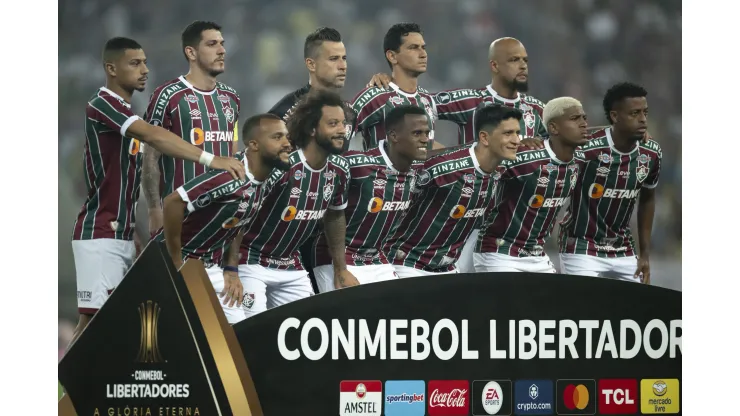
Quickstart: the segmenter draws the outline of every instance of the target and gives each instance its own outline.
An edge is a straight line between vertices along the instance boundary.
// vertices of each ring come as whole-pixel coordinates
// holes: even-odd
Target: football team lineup
[[[165,245],[177,268],[187,259],[202,260],[229,324],[234,324],[272,308],[332,290],[383,281],[452,273],[524,272],[606,277],[650,285],[651,234],[662,159],[661,146],[648,134],[648,90],[631,82],[614,83],[603,95],[603,110],[610,124],[591,128],[582,102],[566,95],[544,102],[528,94],[528,57],[524,45],[515,38],[500,38],[490,44],[491,83],[481,88],[457,88],[430,94],[418,84],[427,67],[427,52],[422,29],[412,22],[390,26],[383,39],[384,58],[392,73],[378,74],[350,102],[341,97],[347,73],[347,53],[339,31],[324,26],[306,36],[303,54],[311,82],[281,99],[265,114],[244,114],[238,92],[217,79],[225,70],[226,45],[218,23],[196,20],[182,31],[182,50],[190,70],[155,88],[143,117],[130,105],[133,94],[145,90],[149,70],[144,49],[133,39],[118,37],[108,40],[102,53],[107,83],[93,94],[86,108],[84,160],[88,196],[77,216],[72,241],[77,277],[79,320],[75,339],[121,281],[138,255],[134,208],[141,191],[148,205],[150,242]],[[439,119],[458,125],[458,145],[445,149],[433,132]],[[543,246],[553,237],[557,242],[561,270],[557,270]],[[362,143],[362,150],[348,150],[352,139]],[[634,213],[637,217],[637,231],[629,226]]]

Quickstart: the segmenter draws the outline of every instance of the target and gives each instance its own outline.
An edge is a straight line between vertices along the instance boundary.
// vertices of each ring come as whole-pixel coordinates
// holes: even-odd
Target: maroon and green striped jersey
[[[247,157],[239,157],[244,162],[248,181],[234,180],[228,172],[221,170],[211,170],[194,178],[176,190],[183,201],[187,203],[186,212],[181,231],[181,243],[183,258],[196,258],[207,264],[219,264],[225,256],[228,246],[241,228],[249,224],[259,210],[264,194],[262,182],[255,180],[249,171]],[[163,229],[154,237],[156,241],[165,241]]]
[[[505,160],[502,164],[506,169],[500,179],[495,197],[495,204],[484,221],[483,231],[479,233],[474,252],[482,253],[498,253],[516,257],[543,256],[545,240],[550,236],[558,215],[577,183],[579,166],[574,156],[568,163],[558,159],[553,151],[549,140],[544,140],[544,149],[534,150],[521,146],[514,161]]]
[[[452,121],[458,125],[458,139],[460,145],[469,144],[476,140],[473,121],[477,107],[483,102],[504,105],[519,109],[523,112],[523,118],[520,123],[522,137],[531,137],[542,136],[547,133],[542,117],[544,106],[543,102],[531,96],[519,93],[516,99],[510,99],[499,96],[490,84],[483,88],[473,89],[456,89],[439,92],[433,96],[438,118],[442,120]]]
[[[219,81],[212,91],[203,91],[195,88],[182,76],[158,87],[152,94],[145,116],[146,122],[163,127],[203,150],[218,156],[233,156],[235,144],[238,140],[238,120],[240,109],[240,99],[235,90]],[[185,183],[206,172],[208,168],[201,164],[168,156],[163,154],[158,161],[163,180],[161,194],[163,198]]]
[[[291,153],[289,160],[291,168],[287,171],[275,169],[264,183],[266,195],[261,208],[252,224],[247,228],[240,251],[241,255],[240,264],[258,264],[269,268],[285,270],[303,270],[303,265],[299,249],[305,242],[318,233],[327,209],[343,210],[347,207],[349,171],[349,165],[346,159],[337,155],[330,155],[325,166],[319,170],[314,170],[307,164],[303,151],[300,149]]]
[[[642,188],[654,189],[658,183],[662,160],[662,151],[658,143],[651,140],[646,143],[640,141],[630,153],[623,153],[615,149],[611,133],[611,127],[594,133],[590,141],[582,147],[579,156],[581,160],[580,175],[565,216],[561,223],[559,237],[559,249],[560,253],[583,254],[601,257],[623,257],[636,255],[636,247],[629,225],[636,201]]]
[[[140,118],[133,113],[130,105],[120,96],[103,86],[89,100],[86,108],[85,131],[86,140],[84,147],[83,158],[87,196],[74,225],[73,240],[85,240],[105,238],[128,240],[132,240],[134,235],[136,203],[139,196],[142,154],[140,141],[126,136],[128,127]]]
[[[392,82],[389,89],[371,87],[362,91],[354,98],[352,107],[356,115],[355,133],[360,132],[363,137],[363,150],[369,150],[375,148],[381,140],[386,139],[385,125],[385,114],[391,111],[394,107],[404,105],[414,105],[425,109],[429,118],[429,127],[431,131],[429,138],[429,150],[433,144],[436,115],[433,96],[419,86],[415,94],[405,92]]]
[[[388,141],[382,140],[378,147],[365,152],[351,151],[344,155],[350,166],[350,178],[348,205],[345,211],[347,225],[345,247],[346,263],[354,266],[390,264],[382,248],[389,235],[396,231],[403,217],[410,207],[416,178],[416,170],[422,167],[422,163],[415,164],[406,172],[397,171],[387,154]],[[332,261],[324,234],[321,234],[314,245],[314,266],[331,265]]]
[[[475,144],[463,148],[446,152],[428,159],[424,164],[424,169],[419,172],[415,189],[418,193],[414,198],[411,208],[405,216],[397,230],[387,241],[385,247],[386,254],[393,264],[435,272],[452,271],[466,241],[471,233],[479,224],[488,209],[494,194],[495,188],[501,173],[497,171],[491,174],[482,171],[474,152]]]

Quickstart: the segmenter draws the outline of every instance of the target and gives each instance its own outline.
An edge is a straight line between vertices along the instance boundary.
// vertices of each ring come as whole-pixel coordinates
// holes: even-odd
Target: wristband
[[[225,271],[235,272],[238,273],[238,267],[232,266],[224,266],[223,269]]]
[[[208,167],[210,167],[211,164],[214,158],[214,155],[205,151],[203,151],[200,156],[199,163],[204,165]]]

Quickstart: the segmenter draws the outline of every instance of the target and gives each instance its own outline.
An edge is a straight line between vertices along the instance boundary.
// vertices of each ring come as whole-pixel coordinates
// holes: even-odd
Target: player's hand
[[[638,260],[638,264],[637,269],[635,273],[635,277],[640,279],[642,283],[649,285],[650,283],[650,266],[648,257],[640,257]]]
[[[148,212],[149,228],[149,232],[150,238],[154,236],[157,231],[163,227],[163,211],[161,207],[156,207],[154,208],[149,208]]]
[[[220,295],[224,297],[223,304],[229,307],[233,307],[241,303],[243,295],[243,286],[239,278],[238,273],[231,271],[224,271],[224,289],[221,291]]]
[[[210,167],[212,169],[223,170],[228,171],[235,180],[238,179],[244,181],[246,176],[245,168],[243,163],[234,158],[228,157],[224,157],[216,156],[212,161]]]
[[[648,143],[650,139],[651,140],[652,140],[652,136],[648,133],[650,132],[646,130],[646,131],[643,136],[642,141],[644,143]]]
[[[338,289],[360,285],[358,281],[354,275],[346,269],[339,271],[335,270],[334,281],[335,289]]]
[[[374,87],[386,89],[389,88],[389,85],[392,79],[391,76],[384,73],[378,73],[373,76],[370,81],[367,85],[367,87]]]
[[[543,149],[544,147],[544,141],[538,138],[526,138],[521,140],[520,144],[521,146],[525,146],[530,150],[536,150]]]
[[[137,259],[140,254],[141,254],[142,249],[141,240],[138,234],[139,233],[134,232],[134,238],[133,236],[135,247],[135,255]]]

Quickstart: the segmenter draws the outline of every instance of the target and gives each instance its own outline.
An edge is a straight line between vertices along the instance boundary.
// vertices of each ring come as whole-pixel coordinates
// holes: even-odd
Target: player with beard
[[[196,21],[185,27],[181,37],[184,56],[190,65],[188,74],[169,81],[158,87],[151,96],[145,117],[148,122],[171,131],[186,141],[216,155],[229,157],[238,151],[238,119],[240,111],[240,99],[235,90],[215,79],[224,72],[226,51],[220,25],[212,22]],[[142,173],[142,187],[148,204],[149,232],[153,233],[162,227],[162,216],[161,199],[175,191],[179,187],[207,170],[190,162],[177,159],[155,152],[145,152]],[[160,182],[162,178],[164,187],[160,192]]]
[[[241,258],[230,256],[226,265],[238,264],[239,276],[244,286],[245,296],[243,302],[247,318],[271,308],[307,297],[314,293],[298,249],[323,226],[333,263],[335,278],[340,286],[357,285],[357,280],[347,269],[344,252],[346,225],[344,210],[347,206],[349,167],[347,160],[341,156],[345,138],[345,119],[342,99],[331,91],[317,90],[311,92],[299,103],[288,123],[288,137],[296,149],[289,157],[290,168],[286,171],[274,170],[265,184],[268,193],[256,218],[246,230],[241,249]]]
[[[369,150],[378,146],[379,141],[386,138],[386,133],[384,129],[384,116],[396,106],[405,105],[413,105],[424,109],[429,117],[429,126],[431,133],[429,143],[431,149],[438,149],[444,147],[434,141],[434,131],[435,111],[433,97],[425,90],[418,86],[418,78],[427,70],[427,58],[426,45],[419,25],[412,23],[399,23],[391,27],[386,33],[383,44],[385,58],[392,70],[390,90],[381,88],[371,87],[365,89],[358,93],[353,101],[353,108],[357,116],[355,132],[362,132],[364,150]]]
[[[411,208],[396,232],[386,243],[386,253],[393,262],[396,271],[400,277],[408,277],[457,272],[455,265],[461,249],[477,222],[489,209],[500,174],[499,166],[503,160],[514,160],[520,140],[519,122],[522,116],[520,111],[509,107],[494,105],[480,109],[478,117],[478,141],[461,149],[448,152],[433,157],[425,161],[424,168],[419,174],[415,190],[420,193],[415,197]]]
[[[555,269],[544,249],[545,240],[550,236],[558,214],[575,187],[578,178],[577,147],[588,142],[587,118],[580,101],[570,97],[559,97],[548,102],[543,111],[543,119],[549,130],[549,139],[544,140],[544,150],[529,150],[521,145],[515,160],[502,162],[505,168],[496,191],[495,204],[487,217],[475,247],[474,262],[476,272],[519,272],[556,273]]]
[[[237,157],[243,161],[247,174],[247,181],[235,180],[223,171],[209,171],[189,181],[164,199],[164,229],[155,237],[155,241],[164,241],[177,268],[181,267],[184,259],[196,259],[202,261],[215,290],[222,298],[222,305],[228,321],[233,324],[245,318],[241,303],[243,296],[243,286],[238,276],[238,268],[225,266],[226,272],[220,266],[227,248],[237,253],[243,236],[243,228],[248,225],[260,208],[264,194],[263,182],[274,168],[287,169],[290,148],[285,123],[273,114],[260,114],[249,118],[244,125],[242,137],[246,150]]]
[[[427,114],[424,109],[414,106],[406,105],[393,108],[385,117],[387,140],[381,140],[378,147],[365,152],[353,151],[345,154],[350,166],[350,178],[348,205],[345,210],[347,218],[346,249],[345,255],[348,268],[361,284],[394,279],[398,277],[382,249],[387,237],[396,231],[401,220],[410,207],[416,178],[416,170],[423,166],[417,161],[425,158],[430,131]],[[332,262],[324,234],[317,239],[314,256],[316,279],[321,292],[333,291],[337,285],[334,278]]]
[[[79,321],[72,342],[76,339],[92,317],[105,302],[112,291],[120,282],[134,261],[136,251],[134,242],[135,206],[139,195],[140,167],[143,142],[167,155],[227,171],[227,177],[244,179],[245,169],[236,160],[217,157],[183,141],[165,129],[148,124],[133,113],[130,102],[135,91],[144,91],[148,72],[145,53],[137,42],[128,38],[117,37],[107,41],[103,53],[103,65],[106,75],[106,86],[99,88],[89,101],[86,107],[84,161],[87,196],[74,225],[72,246],[77,276],[77,290]]]
[[[655,207],[655,189],[658,183],[662,162],[662,149],[654,140],[643,141],[647,130],[648,113],[647,92],[643,87],[630,83],[621,83],[613,86],[607,91],[603,100],[603,108],[611,126],[593,134],[589,143],[582,147],[583,166],[571,202],[561,223],[559,238],[559,249],[563,273],[579,275],[611,277],[634,282],[650,283],[650,265],[651,233]],[[629,225],[636,202],[638,207],[639,256]]]

